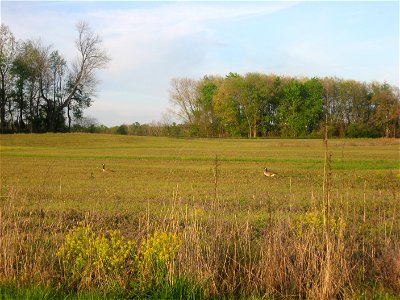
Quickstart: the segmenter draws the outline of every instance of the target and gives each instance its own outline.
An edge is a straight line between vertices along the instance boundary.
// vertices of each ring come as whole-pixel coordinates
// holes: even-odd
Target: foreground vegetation
[[[105,135],[65,134],[46,134],[42,135],[1,135],[0,262],[0,293],[7,298],[74,298],[233,299],[303,298],[312,299],[395,299],[400,292],[400,241],[398,139],[330,140],[327,153],[321,140],[277,140],[177,139]],[[263,178],[262,171],[265,166],[279,174],[274,178]],[[102,172],[102,162],[107,168]]]

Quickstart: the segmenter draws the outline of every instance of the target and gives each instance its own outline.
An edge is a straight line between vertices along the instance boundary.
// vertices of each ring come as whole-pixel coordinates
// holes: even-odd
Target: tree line
[[[100,37],[92,31],[88,24],[84,22],[79,22],[76,27],[78,36],[75,42],[77,54],[74,60],[68,63],[58,50],[54,50],[51,46],[44,45],[40,40],[30,40],[17,41],[8,26],[1,24],[0,29],[0,124],[1,132],[47,132],[71,130],[72,118],[80,119],[83,115],[83,111],[91,105],[97,86],[96,73],[97,69],[105,68],[110,58],[102,47],[102,42]]]
[[[226,76],[205,76],[199,80],[188,78],[175,78],[171,80],[170,99],[171,104],[170,113],[179,119],[180,123],[171,122],[168,118],[162,121],[143,124],[137,122],[110,127],[99,125],[95,119],[83,117],[73,126],[72,131],[145,136],[202,137],[323,137],[326,125],[330,136],[343,137],[392,137],[399,136],[399,91],[397,87],[377,82],[367,83],[333,77],[319,78],[306,78],[286,77],[270,74],[249,73],[243,76],[235,73],[231,73]]]
[[[72,133],[73,132],[98,133],[109,134],[125,135],[146,136],[181,137],[188,137],[190,133],[185,125],[167,121],[155,121],[148,123],[143,123],[135,122],[131,124],[125,124],[109,127],[98,123],[96,119],[91,118],[83,117],[73,124],[71,128]]]
[[[180,119],[190,135],[197,136],[242,137],[317,137],[321,135],[327,125],[330,135],[340,137],[393,137],[399,134],[399,88],[385,83],[374,82],[368,83],[332,77],[318,78],[300,78],[270,74],[250,73],[243,75],[235,73],[230,73],[224,77],[218,76],[205,76],[199,80],[188,78],[175,78],[171,80],[170,99],[172,106],[171,111]]]

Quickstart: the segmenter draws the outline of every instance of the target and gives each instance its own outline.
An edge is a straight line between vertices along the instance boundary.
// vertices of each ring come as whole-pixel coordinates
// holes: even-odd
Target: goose
[[[277,175],[277,173],[270,171],[267,170],[267,168],[264,168],[264,172],[263,174],[267,177],[273,177]]]
[[[109,169],[106,170],[105,165],[103,162],[102,167],[102,171],[105,172],[116,172],[116,171]]]

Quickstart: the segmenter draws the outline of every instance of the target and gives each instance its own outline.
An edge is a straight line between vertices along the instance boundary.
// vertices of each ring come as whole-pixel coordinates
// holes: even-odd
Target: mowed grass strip
[[[9,156],[24,157],[56,158],[63,159],[90,159],[88,158],[99,159],[146,160],[151,161],[206,161],[211,162],[215,160],[215,157],[196,157],[174,156],[130,156],[128,155],[124,156],[102,155],[74,155],[52,154],[44,155],[46,154],[24,153],[2,152],[1,156],[5,157]],[[396,170],[398,167],[398,161],[392,160],[372,160],[368,161],[364,160],[341,160],[332,162],[332,168],[339,170]],[[294,165],[298,168],[305,169],[312,169],[320,167],[323,165],[323,160],[301,159],[268,159],[224,157],[218,157],[218,160],[222,162],[247,162],[270,163],[282,163]]]
[[[235,139],[180,139],[149,137],[133,137],[104,135],[70,134],[64,135],[64,140],[60,140],[60,134],[47,134],[43,135],[23,135],[1,136],[1,142],[0,155],[5,158],[11,156],[32,158],[85,159],[92,159],[107,160],[112,159],[125,160],[172,161],[201,161],[214,162],[216,155],[221,162],[251,162],[263,164],[275,163],[292,165],[302,169],[308,169],[321,168],[324,157],[322,140],[295,140],[265,139],[251,140]],[[399,168],[399,143],[395,140],[331,140],[329,149],[332,154],[332,167],[339,170],[395,170]]]

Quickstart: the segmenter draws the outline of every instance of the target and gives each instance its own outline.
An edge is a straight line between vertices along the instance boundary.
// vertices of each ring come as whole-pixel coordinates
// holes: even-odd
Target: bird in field
[[[264,176],[269,177],[273,177],[277,175],[277,173],[270,171],[267,170],[267,168],[264,168]]]
[[[105,164],[103,162],[102,167],[102,171],[105,172],[116,172],[114,170],[108,169],[106,170]]]

